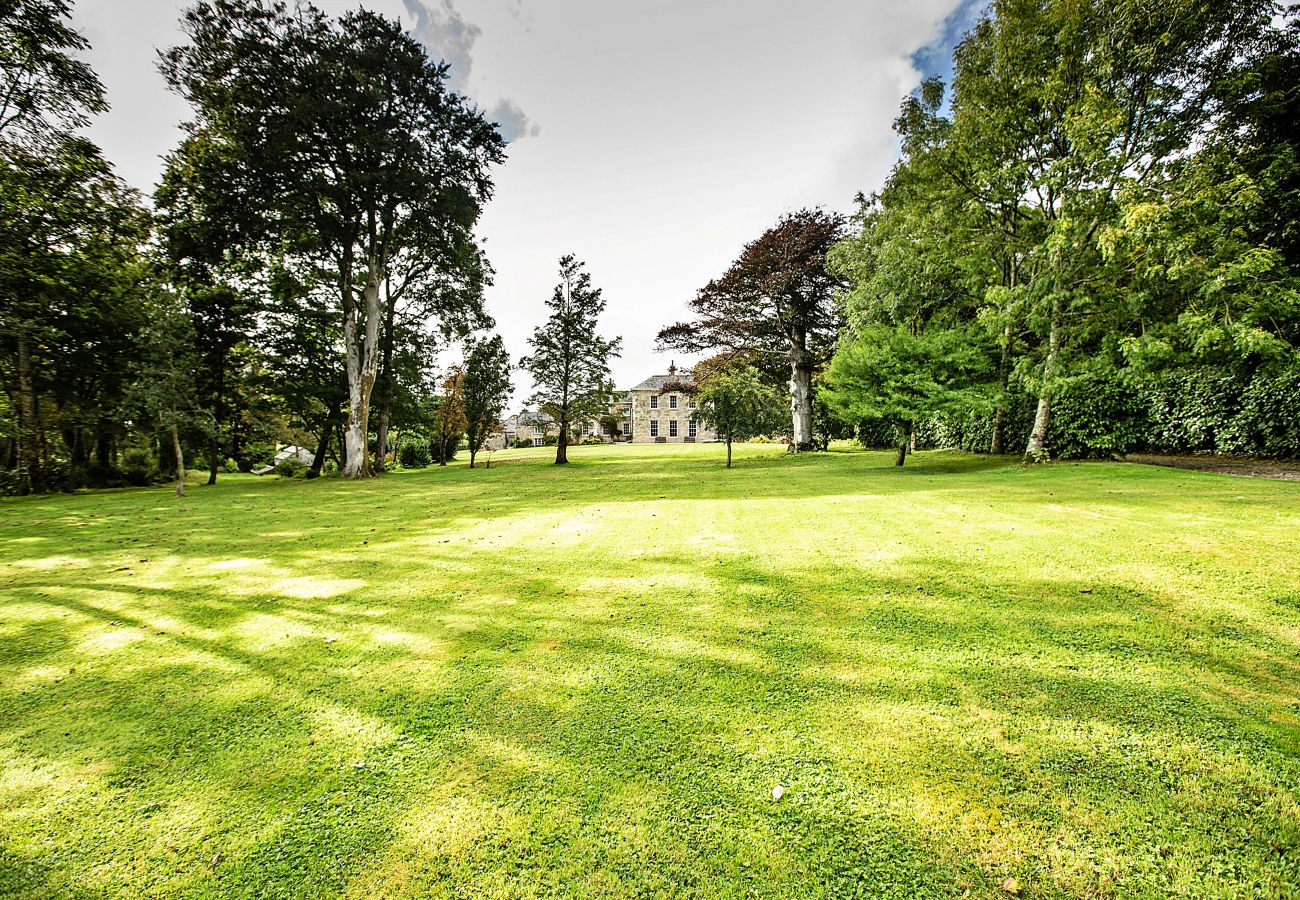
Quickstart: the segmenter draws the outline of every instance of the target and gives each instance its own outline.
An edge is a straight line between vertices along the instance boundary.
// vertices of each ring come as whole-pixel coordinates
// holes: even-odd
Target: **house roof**
[[[524,408],[517,416],[511,417],[520,425],[550,425],[555,424],[554,418],[548,414],[540,411],[531,410]]]
[[[696,383],[690,370],[680,370],[672,374],[652,375],[630,390],[635,391],[659,391],[668,383],[678,383],[688,386],[692,386]]]

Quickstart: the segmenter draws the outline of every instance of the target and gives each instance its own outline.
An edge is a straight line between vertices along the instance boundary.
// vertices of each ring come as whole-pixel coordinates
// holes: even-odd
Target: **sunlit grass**
[[[786,458],[776,446],[742,446],[736,470],[723,471],[717,446],[573,448],[571,467],[550,467],[546,450],[500,453],[490,470],[429,469],[362,484],[234,477],[178,500],[162,489],[4,501],[0,522],[0,895],[23,897],[878,897],[1005,897],[1009,877],[1026,897],[1294,897],[1300,884],[1300,485],[1108,463],[1024,469],[1004,461],[931,453],[895,470],[886,455],[850,451]]]

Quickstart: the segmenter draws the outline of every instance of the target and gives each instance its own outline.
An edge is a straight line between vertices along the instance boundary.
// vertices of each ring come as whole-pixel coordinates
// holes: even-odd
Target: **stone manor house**
[[[607,442],[628,441],[635,443],[689,443],[717,440],[717,432],[696,424],[692,419],[696,409],[693,390],[695,382],[690,369],[678,369],[673,363],[665,374],[651,376],[627,391],[611,409],[612,413],[621,419],[620,428],[605,427],[599,422],[574,423],[571,441],[575,443],[585,437],[598,437]],[[506,446],[512,445],[518,439],[540,446],[558,433],[558,424],[546,414],[526,409],[504,421],[503,430]]]

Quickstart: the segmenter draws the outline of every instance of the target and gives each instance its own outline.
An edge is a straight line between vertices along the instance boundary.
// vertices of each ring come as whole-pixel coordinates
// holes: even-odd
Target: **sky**
[[[622,0],[365,0],[365,6],[400,20],[435,56],[451,63],[451,84],[499,124],[510,145],[479,229],[496,274],[485,300],[514,361],[528,351],[527,337],[544,318],[562,254],[571,252],[584,262],[608,304],[600,331],[623,338],[622,356],[611,365],[618,388],[693,360],[653,347],[659,328],[688,317],[691,297],[784,213],[815,206],[851,213],[854,195],[881,187],[899,152],[891,126],[901,102],[928,75],[950,76],[952,49],[986,0]],[[112,110],[94,123],[90,134],[128,182],[150,194],[161,170],[161,157],[178,143],[188,106],[167,90],[156,68],[156,51],[180,43],[181,0],[76,0],[73,23],[93,45],[88,58],[105,84]],[[356,0],[315,0],[330,14],[356,7]],[[527,398],[531,380],[516,372],[515,406]]]

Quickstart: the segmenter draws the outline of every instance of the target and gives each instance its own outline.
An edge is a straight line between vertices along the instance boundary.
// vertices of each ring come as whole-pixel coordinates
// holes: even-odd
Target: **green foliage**
[[[233,458],[228,457],[223,464],[224,471],[229,474],[234,474],[239,472],[239,463]]]
[[[145,486],[153,483],[159,478],[159,468],[157,459],[150,449],[143,447],[128,447],[121,454],[120,469],[127,484],[135,486]]]
[[[432,456],[427,442],[409,440],[402,443],[398,449],[398,462],[404,469],[416,469],[428,467],[432,462]]]
[[[622,338],[604,339],[597,333],[597,320],[607,306],[599,288],[595,288],[584,264],[570,254],[560,259],[560,280],[546,304],[551,311],[547,321],[538,327],[528,341],[533,351],[519,362],[532,376],[535,388],[530,401],[558,422],[560,447],[555,461],[562,464],[567,461],[564,450],[573,423],[597,418],[608,410],[609,362],[619,354]]]
[[[286,458],[278,463],[275,467],[275,474],[280,477],[287,478],[297,477],[305,472],[307,468],[305,465],[295,458]]]
[[[851,343],[841,344],[826,373],[820,398],[842,422],[859,424],[859,438],[879,436],[862,430],[863,422],[878,421],[897,436],[896,447],[906,444],[917,422],[929,418],[953,418],[992,410],[991,380],[993,376],[991,356],[981,333],[975,328],[933,329],[915,333],[904,327],[869,325],[860,328]]]
[[[484,444],[493,431],[499,428],[502,415],[511,391],[509,358],[500,335],[493,334],[488,340],[470,342],[466,354],[463,380],[461,386],[462,401],[466,423],[467,448],[471,453],[471,467],[473,463],[473,456]]]
[[[0,5],[0,146],[21,145],[36,148],[90,123],[90,114],[108,110],[102,83],[82,57],[91,47],[85,38],[69,24],[73,6],[70,0],[8,0]]]
[[[1148,444],[1154,449],[1170,453],[1205,452],[1269,457],[1300,458],[1300,362],[1284,369],[1262,371],[1245,378],[1210,367],[1181,369],[1152,376],[1142,385],[1151,422]]]
[[[1084,375],[1061,383],[1055,394],[1050,446],[1060,456],[1066,458],[1104,457],[1114,454],[1122,454],[1141,445],[1147,433],[1146,413],[1139,391],[1125,379],[1111,375]]]
[[[696,398],[697,407],[693,419],[707,428],[715,430],[727,446],[727,468],[732,464],[731,444],[771,433],[789,421],[783,408],[780,396],[765,383],[757,369],[749,366],[714,369],[700,384]]]

